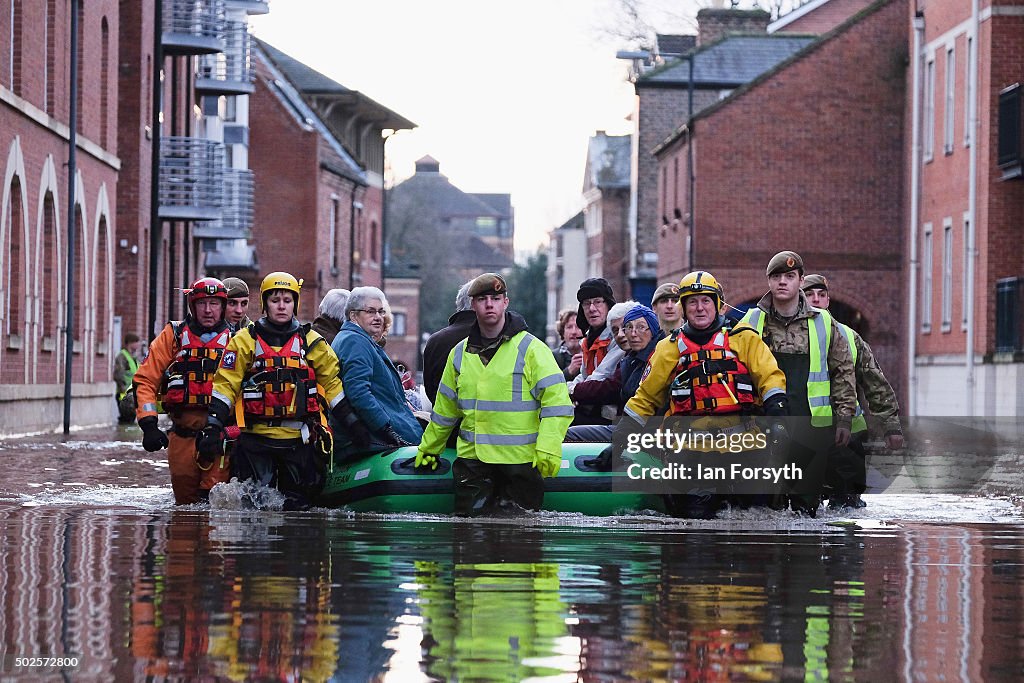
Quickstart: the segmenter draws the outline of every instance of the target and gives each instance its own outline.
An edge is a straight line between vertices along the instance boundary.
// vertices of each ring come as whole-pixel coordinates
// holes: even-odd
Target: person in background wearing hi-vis
[[[800,423],[790,421],[794,427],[789,449],[791,462],[801,468],[807,481],[819,488],[812,493],[793,494],[789,498],[790,507],[814,517],[825,491],[825,474],[835,446],[846,446],[850,438],[852,421],[857,403],[852,356],[844,334],[828,311],[813,308],[800,288],[804,267],[802,258],[793,251],[781,251],[771,258],[766,269],[769,291],[744,316],[742,321],[757,331],[771,350],[785,376],[791,416],[809,418]]]
[[[847,325],[838,323],[851,349],[855,370],[856,386],[864,397],[871,414],[882,422],[887,447],[891,450],[900,450],[904,445],[898,401],[894,391],[878,364],[869,345],[859,334]],[[866,507],[861,496],[866,487],[866,457],[864,446],[868,426],[859,403],[852,424],[852,436],[847,448],[856,458],[850,458],[841,453],[830,459],[829,481],[831,490],[829,501],[829,508],[851,507],[855,508]],[[810,274],[803,278],[802,290],[812,306],[827,311],[830,305],[829,282],[822,274]]]
[[[207,408],[211,399],[214,374],[231,337],[224,315],[227,292],[222,282],[214,278],[202,278],[183,291],[187,297],[188,313],[183,321],[168,323],[150,346],[149,354],[136,373],[134,383],[138,406],[137,411],[138,424],[143,431],[143,447],[150,453],[167,447],[171,482],[176,504],[190,504],[207,500],[211,488],[218,483],[228,481],[229,468],[225,457],[200,457],[196,452],[195,437],[207,424]],[[171,418],[172,429],[167,435],[158,427],[157,402]]]
[[[118,422],[129,423],[135,418],[135,408],[134,393],[132,389],[133,378],[139,368],[139,362],[136,355],[141,345],[141,340],[137,334],[130,332],[124,335],[124,344],[115,358],[113,371],[113,375],[116,385],[116,402],[118,409]]]
[[[542,507],[544,492],[543,477],[556,477],[562,465],[562,444],[573,414],[564,379],[548,346],[528,332],[524,318],[510,311],[506,283],[499,274],[486,273],[474,279],[468,291],[476,317],[467,339],[456,345],[447,359],[429,424],[420,443],[415,462],[416,466],[434,468],[452,429],[458,424],[457,456],[452,467],[456,515],[471,516],[486,513],[505,500],[534,511]]]

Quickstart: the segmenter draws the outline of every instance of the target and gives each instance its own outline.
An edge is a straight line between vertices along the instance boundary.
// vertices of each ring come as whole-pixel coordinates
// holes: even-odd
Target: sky
[[[417,124],[418,129],[396,133],[386,144],[392,178],[397,183],[413,174],[415,161],[428,153],[439,161],[442,174],[465,192],[511,193],[515,212],[516,252],[532,252],[547,241],[547,233],[582,209],[582,189],[588,139],[599,129],[613,135],[630,134],[634,92],[626,77],[628,63],[614,57],[626,45],[603,30],[617,0],[515,0],[503,2],[480,0],[383,0],[355,2],[351,0],[274,0],[267,15],[250,17],[252,33],[348,88],[358,91]]]

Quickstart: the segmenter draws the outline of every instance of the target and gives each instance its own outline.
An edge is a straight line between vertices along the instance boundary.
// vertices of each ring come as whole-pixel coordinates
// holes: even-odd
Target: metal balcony
[[[220,218],[224,195],[223,166],[224,149],[221,143],[200,138],[169,136],[160,139],[159,190],[159,215],[161,219],[206,221]]]
[[[254,91],[253,76],[251,65],[251,37],[244,22],[236,22],[228,21],[224,28],[224,52],[202,55],[199,59],[199,67],[195,82],[196,91],[202,95],[219,95],[246,94]]]
[[[219,52],[224,49],[223,33],[225,18],[224,0],[164,0],[162,14],[162,43],[165,54],[173,55],[204,54]]]
[[[251,230],[253,219],[254,182],[253,171],[246,169],[224,168],[223,173],[223,199],[220,219],[212,220],[194,228],[192,233],[194,237],[207,240],[247,239],[251,237]]]
[[[250,15],[260,15],[269,13],[269,0],[226,0],[226,7],[229,9],[238,9],[245,10]]]

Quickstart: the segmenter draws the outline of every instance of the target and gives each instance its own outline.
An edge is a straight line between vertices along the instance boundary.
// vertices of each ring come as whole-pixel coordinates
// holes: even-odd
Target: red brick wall
[[[778,33],[823,34],[833,29],[872,3],[875,0],[830,0],[826,3],[796,19],[779,30]]]
[[[763,10],[712,9],[706,8],[698,11],[697,15],[698,29],[697,44],[702,46],[710,44],[722,38],[729,33],[764,33],[770,20],[770,14]]]
[[[406,335],[398,335],[393,327],[389,334],[385,349],[390,359],[404,362],[408,368],[414,370],[419,367],[419,318],[418,320],[420,280],[415,278],[387,278],[385,282],[386,286],[386,295],[393,314],[402,313],[406,316]]]
[[[602,225],[601,245],[602,257],[602,276],[608,281],[619,300],[625,300],[630,293],[629,282],[629,242],[628,223],[629,193],[628,189],[614,190],[606,189],[602,191],[601,205]]]
[[[56,52],[47,58],[48,42],[41,39],[47,30],[47,2],[21,3],[14,59],[15,77],[11,80],[11,3],[0,8],[0,83],[20,98],[13,104],[0,104],[0,165],[16,177],[11,207],[17,214],[0,237],[0,268],[6,300],[0,302],[9,311],[0,330],[0,382],[51,384],[63,381],[63,338],[59,325],[65,314],[67,242],[68,144],[56,127],[68,123],[70,12],[66,3],[57,3],[58,11],[51,20]],[[82,182],[77,198],[86,214],[76,229],[76,254],[72,274],[76,284],[75,333],[79,343],[73,361],[73,381],[108,382],[112,353],[109,336],[113,311],[107,293],[113,267],[106,248],[115,238],[118,174],[112,162],[116,147],[91,153],[103,136],[100,130],[101,74],[106,70],[108,102],[116,92],[118,3],[113,0],[86,3],[80,18],[83,37],[81,99],[84,122],[76,162]],[[102,62],[100,25],[105,15],[108,24],[107,59]],[[101,227],[98,215],[105,185],[107,215]],[[116,112],[106,118],[108,133],[117,128]],[[47,91],[55,93],[56,101],[47,102]],[[45,193],[51,193],[52,201],[46,202]]]
[[[764,269],[772,254],[788,248],[801,253],[809,270],[824,273],[835,283],[834,300],[857,308],[869,323],[867,338],[894,385],[903,381],[904,305],[902,175],[904,80],[908,23],[905,0],[894,0],[795,62],[698,119],[695,128],[696,183],[696,267],[712,271],[724,285],[728,302],[739,303],[758,297],[767,290]],[[667,232],[658,245],[663,264],[659,268],[658,281],[680,280],[685,261],[677,255],[685,251],[686,228]],[[686,144],[678,144],[661,157],[661,166],[670,165],[676,157],[685,168]],[[685,187],[677,192],[686,213]]]
[[[639,113],[637,175],[637,255],[647,252],[659,252],[659,258],[664,258],[658,243],[658,232],[662,224],[662,213],[659,209],[659,174],[658,161],[651,152],[656,147],[663,142],[680,126],[686,123],[689,106],[686,86],[675,88],[659,88],[644,86],[642,82],[637,84]],[[717,92],[698,91],[694,93],[694,112],[712,104],[718,99]],[[680,177],[683,177],[685,166],[680,165]],[[669,211],[665,214],[671,219],[673,214]]]

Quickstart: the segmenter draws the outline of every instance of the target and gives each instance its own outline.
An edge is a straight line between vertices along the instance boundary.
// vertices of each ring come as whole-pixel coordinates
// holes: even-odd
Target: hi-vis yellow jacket
[[[243,379],[255,359],[255,340],[252,326],[242,329],[233,336],[225,351],[213,383],[213,402],[221,404],[210,408],[231,414],[236,401],[241,400]],[[339,372],[339,362],[334,352],[318,333],[310,330],[305,334],[306,361],[313,369],[318,383],[324,390],[324,395],[331,409],[344,398]],[[302,423],[297,420],[279,420],[267,422],[249,419],[247,415],[244,431],[267,438],[276,439],[297,439],[302,437]],[[281,346],[270,346],[277,352]]]
[[[562,441],[573,418],[573,409],[562,373],[548,347],[528,332],[521,331],[501,345],[486,366],[478,354],[466,352],[467,341],[463,340],[450,352],[442,377],[430,422],[419,447],[421,453],[437,455],[443,451],[449,434],[460,420],[457,456],[489,463],[504,464],[533,463],[537,452],[561,456]]]

